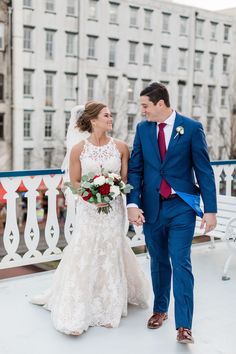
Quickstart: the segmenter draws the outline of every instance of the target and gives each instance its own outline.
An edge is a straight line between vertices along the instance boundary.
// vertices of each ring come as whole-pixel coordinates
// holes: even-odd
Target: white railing
[[[14,172],[4,172],[0,173],[0,182],[6,193],[2,196],[6,201],[6,210],[5,227],[0,230],[0,269],[45,262],[55,260],[59,260],[62,256],[64,246],[69,242],[73,234],[75,222],[75,199],[70,190],[66,189],[67,211],[64,224],[59,224],[57,209],[58,209],[57,200],[59,193],[62,195],[60,190],[63,183],[63,172],[58,169],[55,170],[24,171]],[[212,162],[213,166],[218,190],[218,194],[232,195],[236,196],[236,160],[230,160],[228,161],[218,161]],[[17,204],[22,195],[17,191],[22,184],[27,188],[24,197],[27,201],[26,219],[22,228],[19,224],[17,212]],[[47,202],[47,213],[44,219],[44,224],[40,223],[37,213],[37,199],[40,193],[40,186],[43,182],[46,190],[45,195]],[[141,228],[135,228],[136,234],[132,239],[127,238],[131,247],[140,246],[145,244]],[[63,239],[62,246],[58,245],[61,238]],[[42,240],[44,245],[40,249],[39,245]],[[23,243],[25,247],[20,247]]]
[[[70,240],[73,234],[75,222],[75,211],[76,203],[75,198],[68,187],[65,192],[67,201],[65,222],[61,225],[58,219],[58,207],[57,198],[60,193],[63,197],[61,190],[63,183],[63,172],[60,170],[51,170],[6,172],[0,173],[0,180],[2,193],[0,201],[4,196],[6,215],[2,228],[0,224],[0,269],[58,260],[62,257],[64,247]],[[47,210],[42,224],[38,217],[37,200],[40,194],[40,187],[43,183],[45,191]],[[26,191],[23,196],[27,200],[25,213],[26,219],[23,225],[19,225],[19,201],[23,194],[19,192],[23,182]],[[144,236],[139,228],[132,239],[126,238],[132,247],[144,245]],[[61,246],[57,246],[60,242]],[[22,207],[20,202],[20,209]]]

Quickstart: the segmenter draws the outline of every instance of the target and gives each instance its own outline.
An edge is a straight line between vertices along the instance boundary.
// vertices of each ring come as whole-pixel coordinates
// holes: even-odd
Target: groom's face
[[[161,100],[155,105],[152,101],[151,102],[148,96],[142,96],[140,97],[141,105],[141,109],[142,115],[144,115],[148,121],[158,121],[158,117],[159,117],[162,110],[162,107]]]

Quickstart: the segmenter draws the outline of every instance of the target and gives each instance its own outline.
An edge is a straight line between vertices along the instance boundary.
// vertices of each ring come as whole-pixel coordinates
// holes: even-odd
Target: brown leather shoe
[[[181,328],[178,328],[177,337],[177,341],[180,343],[186,344],[189,343],[194,343],[194,339],[192,335],[192,331],[189,329],[183,327],[179,327]]]
[[[165,321],[168,317],[167,313],[154,313],[150,318],[148,321],[147,326],[150,329],[156,329],[162,326],[164,320]]]

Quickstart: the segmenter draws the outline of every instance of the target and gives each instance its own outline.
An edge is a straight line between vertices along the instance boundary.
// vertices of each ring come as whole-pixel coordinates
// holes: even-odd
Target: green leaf
[[[110,203],[110,198],[106,196],[105,195],[104,200],[105,202]]]
[[[101,194],[99,193],[96,194],[97,202],[100,203],[101,203],[102,199],[101,201]]]

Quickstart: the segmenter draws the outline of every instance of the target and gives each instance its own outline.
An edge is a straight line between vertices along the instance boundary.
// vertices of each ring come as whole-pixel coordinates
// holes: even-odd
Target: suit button
[[[162,170],[160,170],[161,177],[162,176],[164,175],[164,171]]]

